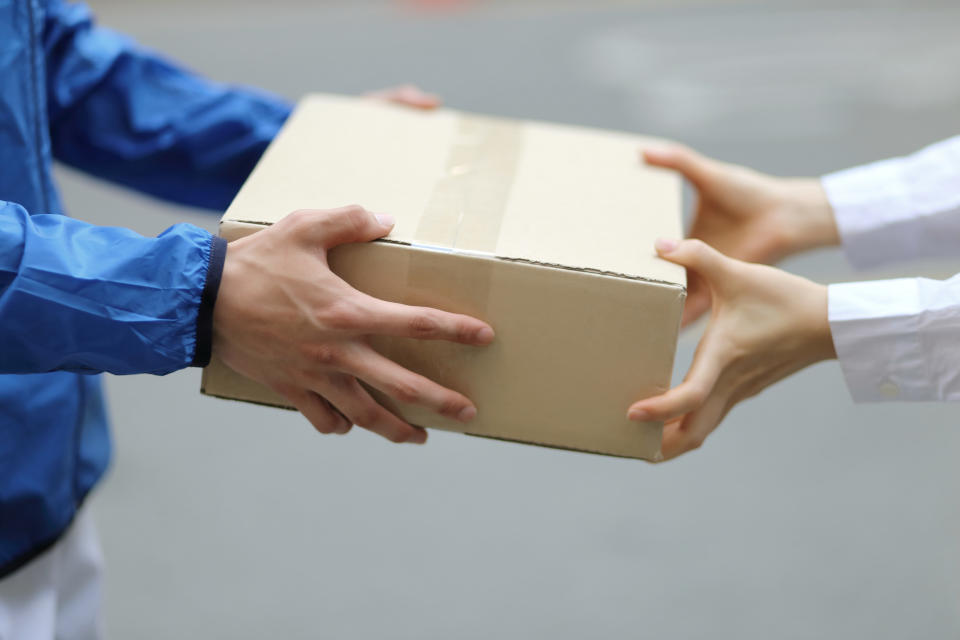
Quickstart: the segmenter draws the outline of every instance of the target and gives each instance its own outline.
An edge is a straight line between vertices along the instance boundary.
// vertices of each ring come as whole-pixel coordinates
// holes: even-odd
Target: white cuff
[[[960,250],[960,136],[930,146],[910,156],[886,160],[826,175],[821,181],[833,210],[845,252],[852,265],[862,268],[898,260],[922,257],[956,256]]]
[[[960,401],[960,276],[943,282],[919,278],[837,284],[828,286],[829,320],[835,348],[849,391],[856,402],[896,401]]]

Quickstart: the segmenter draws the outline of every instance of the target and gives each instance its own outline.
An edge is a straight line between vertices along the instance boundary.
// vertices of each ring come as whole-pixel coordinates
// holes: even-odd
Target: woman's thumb
[[[692,270],[704,278],[708,283],[713,281],[720,275],[726,271],[732,259],[727,257],[700,240],[696,239],[677,240],[664,238],[660,238],[655,243],[655,248],[659,257]]]

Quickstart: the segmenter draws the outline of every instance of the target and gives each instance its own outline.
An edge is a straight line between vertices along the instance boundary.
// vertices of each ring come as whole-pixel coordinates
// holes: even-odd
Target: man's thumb
[[[310,225],[314,231],[319,242],[323,247],[328,249],[342,244],[368,242],[382,237],[388,234],[393,227],[395,222],[392,216],[384,214],[375,214],[357,205],[353,205],[345,207],[312,212],[314,219]]]

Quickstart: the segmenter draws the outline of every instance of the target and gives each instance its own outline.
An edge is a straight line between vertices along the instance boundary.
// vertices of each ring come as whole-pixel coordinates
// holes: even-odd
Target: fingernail
[[[467,406],[460,411],[457,416],[457,419],[462,422],[468,422],[474,419],[477,413],[476,407],[471,406]]]
[[[488,327],[484,327],[477,332],[476,337],[477,342],[481,344],[488,344],[493,341],[495,335],[492,329]]]
[[[629,420],[638,421],[645,421],[650,419],[650,414],[645,410],[638,408],[633,408],[629,410],[629,411],[627,416]]]
[[[641,157],[648,155],[653,156],[657,156],[662,157],[669,153],[670,147],[662,145],[657,145],[652,145],[646,146],[641,149]]]
[[[412,444],[421,445],[425,444],[427,440],[427,434],[426,430],[421,429],[417,429],[414,434],[407,442]]]
[[[655,243],[656,250],[662,253],[668,253],[676,249],[679,243],[677,240],[664,238],[658,238]]]
[[[388,214],[375,214],[376,218],[381,225],[388,227],[392,227],[395,223],[395,219],[392,215]]]

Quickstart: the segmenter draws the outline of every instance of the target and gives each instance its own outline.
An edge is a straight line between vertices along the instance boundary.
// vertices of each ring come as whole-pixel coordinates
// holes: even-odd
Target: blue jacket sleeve
[[[119,374],[145,373],[164,374],[191,365],[204,366],[209,361],[213,309],[226,252],[226,242],[190,224],[175,225],[156,238],[147,238],[125,229],[96,226],[60,215],[29,215],[21,206],[0,200],[0,373],[31,373],[64,370],[85,373],[108,371]]]
[[[228,205],[292,109],[286,101],[255,90],[236,88],[210,82],[135,44],[126,37],[94,24],[91,12],[85,5],[59,0],[49,0],[45,22],[44,41],[48,83],[47,94],[53,152],[57,159],[91,174],[170,201],[223,211]]]

